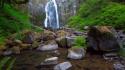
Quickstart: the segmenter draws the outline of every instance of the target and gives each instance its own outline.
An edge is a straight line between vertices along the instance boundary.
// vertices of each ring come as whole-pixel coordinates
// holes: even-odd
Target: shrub
[[[75,42],[74,46],[76,47],[80,47],[87,48],[86,41],[86,39],[82,36],[77,36],[75,40]]]
[[[83,27],[87,25],[88,26],[103,25],[108,25],[112,26],[116,28],[120,28],[125,29],[125,19],[124,21],[125,15],[125,5],[120,3],[106,1],[104,0],[87,0],[80,6],[80,10],[79,8],[77,15],[70,18],[68,24],[68,25],[72,27],[80,30],[84,28]]]

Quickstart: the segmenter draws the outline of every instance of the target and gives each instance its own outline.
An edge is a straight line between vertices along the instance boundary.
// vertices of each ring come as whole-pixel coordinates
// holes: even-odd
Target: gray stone
[[[66,37],[67,41],[67,46],[71,47],[75,44],[75,40],[77,36],[69,36],[71,37]]]
[[[32,44],[34,42],[35,38],[34,37],[34,33],[30,32],[26,32],[28,33],[25,33],[25,35],[23,39],[23,42],[28,44]]]
[[[68,50],[68,54],[67,58],[74,59],[83,59],[81,58],[85,57],[85,55],[86,51],[82,48],[74,48],[76,49],[72,48],[74,49],[70,49]]]
[[[125,65],[124,65],[120,63],[116,63],[114,64],[113,65],[115,70],[125,70]]]
[[[58,45],[56,44],[49,44],[47,45],[40,46],[36,49],[38,50],[43,51],[49,51],[58,49]]]
[[[8,51],[3,52],[3,55],[7,56],[12,54],[13,52],[10,50],[6,50]]]
[[[103,55],[103,58],[106,60],[110,60],[110,61],[114,60],[118,60],[119,58],[117,53],[107,53]]]
[[[115,38],[115,34],[114,36],[112,29],[111,31],[111,27],[107,26],[98,26],[94,27],[90,27],[88,33],[88,38],[87,36],[88,41],[88,45],[94,49],[94,50],[99,51],[118,51],[120,48],[119,42],[118,44],[116,37]]]
[[[89,26],[84,26],[84,29],[87,30],[89,29]]]
[[[55,66],[54,69],[55,70],[67,70],[72,67],[72,64],[69,62],[64,62],[62,63],[61,63]]]
[[[48,65],[57,64],[58,62],[58,57],[53,57],[45,59],[46,60],[39,65]]]
[[[57,38],[56,41],[59,46],[59,47],[66,48],[71,48],[74,44],[74,43],[76,36],[71,36],[69,37],[65,37]]]

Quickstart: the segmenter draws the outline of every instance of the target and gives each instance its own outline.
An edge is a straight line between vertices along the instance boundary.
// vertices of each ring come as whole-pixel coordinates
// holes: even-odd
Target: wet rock
[[[85,57],[86,51],[82,48],[72,48],[68,50],[68,54],[67,58],[74,59],[83,59],[81,58]]]
[[[37,49],[37,50],[44,51],[49,51],[58,49],[58,45],[56,44],[49,44],[47,45],[40,45]]]
[[[112,29],[111,31],[111,27],[103,26],[98,26],[94,27],[90,27],[89,29],[88,36],[87,40],[88,38],[88,45],[94,49],[94,50],[99,51],[117,51],[121,48],[120,47],[118,43],[117,40],[113,34]]]
[[[57,38],[69,36],[70,34],[67,32],[63,30],[60,30],[56,32],[56,34]]]
[[[75,40],[77,36],[69,36],[71,37],[66,37],[67,42],[67,46],[70,47],[74,46],[75,42]]]
[[[8,39],[5,40],[7,46],[11,47],[15,45],[16,44],[12,41],[14,40]]]
[[[56,41],[59,47],[64,48],[68,48],[67,45],[67,41],[65,37],[60,37],[62,38],[57,38]]]
[[[58,62],[58,57],[53,57],[49,58],[45,59],[46,60],[42,63],[41,64],[41,65],[46,64],[57,64]]]
[[[67,70],[72,67],[72,64],[69,62],[64,62],[62,63],[61,63],[55,66],[54,69],[55,70]]]
[[[20,54],[21,52],[20,47],[16,46],[12,47],[12,50],[14,54]]]
[[[53,56],[59,56],[60,54],[61,53],[57,50],[55,50],[49,53],[52,53]]]
[[[56,41],[59,46],[59,47],[64,48],[72,48],[70,47],[74,45],[75,36],[70,36],[72,37],[65,37],[57,38]]]
[[[53,68],[57,63],[58,65],[58,57],[50,57],[52,58],[48,58],[43,61],[40,65],[36,66],[39,70],[53,70]]]
[[[20,45],[20,48],[21,50],[28,49],[31,47],[31,44],[26,44],[24,43]]]
[[[114,60],[118,60],[119,58],[118,54],[116,53],[107,53],[103,55],[103,58],[106,60],[110,60],[110,61]]]
[[[40,43],[36,41],[34,41],[32,45],[30,46],[32,46],[31,49],[33,49],[39,47]]]
[[[89,29],[89,26],[84,26],[84,29],[87,30]]]
[[[23,42],[28,44],[32,44],[35,39],[34,37],[34,33],[30,31],[25,33],[24,34]]]
[[[115,70],[125,70],[125,65],[124,65],[120,63],[116,63],[113,65]]]
[[[44,30],[44,31],[41,36],[41,38],[43,41],[54,40],[56,37],[55,33],[51,31],[47,30]]]
[[[22,44],[22,41],[17,39],[13,41],[15,42],[14,43],[18,44]]]
[[[123,30],[117,30],[117,33],[115,34],[119,43],[121,47],[124,47],[125,45],[125,35]]]
[[[83,34],[83,32],[78,31],[74,31],[74,35],[78,36],[82,36]]]
[[[7,50],[3,52],[3,55],[7,56],[12,54],[13,53],[12,50]]]

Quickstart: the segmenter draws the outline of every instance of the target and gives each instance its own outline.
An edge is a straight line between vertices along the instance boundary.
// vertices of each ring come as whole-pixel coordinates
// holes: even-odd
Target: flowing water
[[[47,28],[58,29],[60,27],[59,24],[59,18],[58,11],[57,4],[55,0],[49,0],[46,5],[45,8],[46,16],[44,24],[45,28]]]

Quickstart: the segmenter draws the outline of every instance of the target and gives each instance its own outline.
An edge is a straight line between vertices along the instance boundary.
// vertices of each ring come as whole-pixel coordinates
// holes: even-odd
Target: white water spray
[[[58,11],[57,4],[55,0],[51,0],[48,2],[47,3],[45,7],[46,17],[44,24],[45,28],[47,28],[58,29],[60,27],[59,22],[59,18]]]

